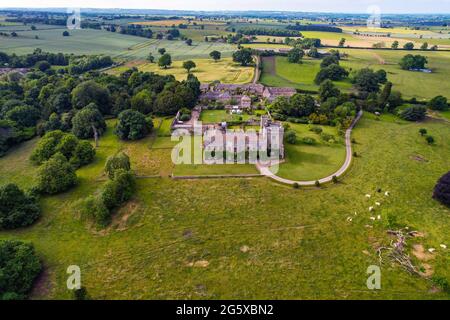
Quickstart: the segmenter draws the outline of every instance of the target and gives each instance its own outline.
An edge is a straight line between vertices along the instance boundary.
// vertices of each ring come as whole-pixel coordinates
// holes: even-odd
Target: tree
[[[428,48],[428,43],[426,42],[424,42],[421,47],[421,50],[427,50]]]
[[[340,93],[339,89],[335,86],[331,80],[324,80],[326,81],[322,82],[319,88],[319,96],[321,101],[324,102],[327,100],[332,97],[339,97]]]
[[[192,39],[188,39],[184,42],[189,46],[191,46],[193,42]]]
[[[293,63],[299,63],[303,57],[304,55],[304,51],[298,48],[292,48],[288,53],[287,58],[288,62]]]
[[[216,62],[221,59],[221,53],[219,51],[215,50],[211,52],[209,53],[211,54],[209,54],[212,59]]]
[[[111,99],[109,90],[105,88],[96,82],[92,80],[81,83],[75,87],[72,91],[72,103],[73,107],[77,109],[81,109],[94,102],[98,109],[98,110],[104,114],[109,114],[111,107]]]
[[[51,69],[51,64],[44,60],[42,61],[40,61],[36,63],[35,68],[43,72],[47,71],[47,70]]]
[[[12,229],[29,226],[35,222],[39,218],[41,211],[38,202],[36,198],[27,194],[18,188],[17,185],[11,183],[0,187],[0,229]]]
[[[435,140],[433,136],[428,135],[427,137],[426,135],[426,140],[429,145],[430,145],[434,144]]]
[[[253,60],[252,56],[252,52],[250,48],[243,48],[239,50],[234,52],[233,55],[233,61],[241,64],[241,66],[246,66],[252,62]]]
[[[332,64],[322,69],[321,69],[316,76],[315,80],[314,80],[316,84],[319,84],[328,79],[331,80],[336,81],[341,80],[348,76],[348,72],[342,67],[336,64]]]
[[[131,99],[131,108],[140,112],[144,114],[146,114],[150,113],[153,109],[154,100],[154,96],[149,91],[144,89],[144,90],[140,91],[134,95]]]
[[[392,113],[395,109],[403,104],[403,101],[401,92],[397,91],[391,91],[390,96],[389,94],[388,102],[386,106],[388,111]]]
[[[150,129],[150,124],[146,121],[145,116],[141,113],[137,111],[133,110],[126,110],[119,114],[118,119],[118,123],[115,130],[116,135],[121,139],[126,140],[136,140],[140,139],[144,137],[149,133]]]
[[[168,53],[164,54],[159,58],[158,63],[159,66],[164,68],[165,69],[172,64],[172,60],[170,54],[166,54]]]
[[[380,79],[378,74],[371,69],[367,68],[363,68],[356,72],[352,80],[357,90],[361,93],[377,93],[380,88]]]
[[[339,65],[339,60],[336,56],[332,55],[334,56],[326,56],[322,61],[320,65],[321,68],[325,68],[333,64]]]
[[[87,106],[81,110],[76,113],[72,120],[72,131],[78,138],[83,139],[95,138],[95,131],[100,136],[105,132],[106,128],[106,123],[102,115],[98,110],[95,104],[92,103]]]
[[[180,109],[184,106],[184,101],[180,95],[174,94],[170,89],[166,89],[158,95],[155,102],[154,111],[156,114],[163,115],[174,115]]]
[[[166,49],[164,48],[160,48],[159,50],[158,48],[158,52],[160,55],[164,55],[166,53]]]
[[[399,45],[399,42],[396,40],[392,43],[391,48],[395,50],[398,49]]]
[[[70,36],[70,34],[67,30],[63,32],[62,35],[65,37]]]
[[[25,299],[28,293],[31,289],[34,281],[41,271],[42,267],[41,262],[35,252],[34,247],[30,244],[19,241],[11,240],[1,240],[0,245],[0,300],[12,300]]]
[[[150,63],[154,63],[155,58],[152,53],[149,53],[148,57],[147,55],[147,59]]]
[[[35,126],[40,117],[39,112],[36,108],[28,106],[22,105],[23,106],[19,106],[15,107],[7,112],[5,118],[9,120],[14,121],[20,126],[25,127],[30,127]]]
[[[79,141],[74,151],[72,156],[69,160],[71,165],[77,168],[81,167],[90,163],[94,160],[96,152],[94,148],[90,142],[88,141]]]
[[[105,166],[105,172],[111,180],[112,179],[113,179],[117,170],[122,169],[126,171],[127,171],[131,170],[131,166],[129,156],[123,152],[120,152],[116,154],[116,155],[108,157]]]
[[[387,72],[385,70],[381,69],[375,72],[378,78],[378,82],[381,84],[385,84],[387,81]]]
[[[406,50],[413,50],[414,48],[414,43],[410,42],[408,42],[402,47]]]
[[[422,106],[410,106],[402,111],[400,114],[400,117],[405,120],[410,121],[419,121],[424,119],[426,115],[426,107]]]
[[[44,162],[38,171],[37,178],[37,189],[43,193],[50,194],[54,194],[66,191],[75,185],[77,181],[77,177],[74,168],[61,153],[57,153],[48,160],[49,161]]]
[[[420,69],[424,69],[426,64],[428,63],[428,62],[427,58],[421,55],[414,55],[408,54],[402,58],[399,64],[403,70]]]
[[[190,73],[190,70],[194,68],[196,68],[196,63],[191,60],[186,60],[188,61],[184,61],[182,67],[183,65],[183,68],[187,70],[188,73]]]
[[[339,43],[338,46],[340,47],[344,47],[346,40],[345,38],[342,38]]]
[[[446,97],[442,96],[436,96],[428,102],[428,107],[433,110],[444,111],[446,111],[448,108],[448,101]]]
[[[319,58],[320,56],[320,55],[316,47],[311,47],[307,54],[309,57],[314,58]]]
[[[419,129],[419,132],[421,136],[425,136],[427,133],[427,129],[423,128]]]
[[[434,189],[433,198],[439,201],[448,207],[450,207],[450,172],[448,172],[439,179]]]
[[[379,105],[381,110],[383,110],[385,108],[392,91],[392,84],[391,82],[387,82],[384,87],[383,90],[380,95],[379,100]]]

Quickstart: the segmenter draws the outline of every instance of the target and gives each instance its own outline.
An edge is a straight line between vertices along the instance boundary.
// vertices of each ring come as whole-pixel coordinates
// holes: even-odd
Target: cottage
[[[244,95],[240,100],[240,106],[243,108],[251,108],[252,101],[250,97],[246,95]]]
[[[283,96],[288,98],[296,94],[296,92],[295,88],[283,87],[277,88],[279,87],[266,87],[263,93],[263,97],[267,99],[271,102],[275,100],[277,98]]]

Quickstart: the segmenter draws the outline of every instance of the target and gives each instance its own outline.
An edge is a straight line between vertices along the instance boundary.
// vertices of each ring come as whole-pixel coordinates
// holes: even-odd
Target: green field
[[[70,30],[70,37],[63,37],[62,32],[68,29],[62,27],[44,28],[38,24],[38,30],[33,31],[27,28],[22,31],[17,31],[19,37],[0,37],[0,50],[9,53],[23,54],[30,53],[36,48],[40,48],[45,51],[81,54],[108,54],[113,57],[131,60],[147,59],[149,52],[156,56],[158,48],[166,48],[167,52],[172,55],[173,60],[180,60],[200,58],[209,58],[209,53],[214,50],[220,51],[223,57],[230,57],[232,52],[236,50],[236,46],[223,43],[197,42],[195,40],[192,46],[187,46],[184,41],[173,40],[175,41],[151,39],[100,30],[88,29]],[[19,27],[0,27],[0,31],[5,30],[18,30]],[[35,39],[36,34],[40,39]]]
[[[45,265],[45,271],[33,293],[32,298],[70,298],[71,294],[66,288],[67,266],[75,264],[80,266],[83,284],[94,299],[228,299],[287,299],[445,299],[447,295],[431,290],[430,282],[421,277],[411,275],[397,266],[387,262],[382,265],[382,290],[371,291],[366,288],[367,266],[379,263],[376,248],[391,241],[383,221],[370,221],[368,207],[378,200],[382,205],[376,214],[387,212],[395,215],[398,221],[424,233],[425,238],[416,238],[408,242],[408,250],[414,244],[423,244],[425,248],[438,248],[441,243],[450,244],[448,210],[430,197],[437,179],[449,169],[450,139],[450,125],[438,122],[397,124],[391,121],[377,121],[365,116],[354,132],[358,157],[340,184],[318,189],[294,189],[273,182],[265,178],[200,180],[138,179],[138,190],[131,202],[117,212],[111,227],[105,230],[97,230],[78,218],[77,200],[95,192],[101,185],[102,169],[106,157],[119,149],[136,148],[130,155],[137,173],[170,171],[170,150],[149,150],[147,139],[133,143],[119,142],[110,129],[101,139],[96,162],[77,171],[80,180],[78,186],[69,192],[60,195],[42,198],[43,216],[36,224],[26,229],[0,232],[0,239],[13,238],[33,242]],[[21,145],[0,160],[0,183],[11,181],[30,187],[35,173],[27,159],[36,140]],[[435,275],[448,277],[450,273],[449,254],[439,248],[428,262]],[[430,147],[417,132],[423,126],[436,138],[436,145]],[[391,191],[390,198],[376,192],[377,188]],[[412,256],[418,268],[423,263]],[[373,195],[370,201],[364,195],[368,193]]]
[[[342,48],[339,52],[348,54],[348,58],[341,60],[341,65],[345,67],[350,71],[368,67],[375,69],[373,70],[384,69],[388,74],[388,80],[394,84],[394,90],[402,91],[404,98],[430,99],[438,95],[443,95],[450,98],[450,83],[446,80],[450,70],[450,52],[422,52],[427,58],[429,62],[428,67],[434,71],[430,73],[415,72],[402,70],[398,64],[402,57],[409,53],[405,51],[383,50],[353,49]],[[275,70],[273,60],[265,58],[263,61],[263,71],[260,82],[270,86],[292,86],[306,90],[317,90],[318,86],[314,82],[315,76],[320,69],[320,60],[304,59],[302,64],[292,64],[288,63],[286,58],[282,57],[276,57],[275,62]],[[347,80],[335,83],[341,88],[345,90],[350,89],[351,85]]]
[[[244,83],[249,83],[253,80],[255,68],[251,66],[243,67],[238,64],[233,62],[231,58],[224,58],[216,62],[211,59],[193,59],[197,67],[189,71],[193,74],[202,82],[208,83],[218,80],[222,83],[233,83],[237,84]],[[133,66],[137,67],[140,71],[149,72],[153,72],[164,75],[174,75],[178,81],[187,79],[188,72],[182,67],[183,61],[174,61],[170,68],[165,69],[161,68],[155,63],[144,62],[137,64],[133,62],[108,70],[108,73],[115,74],[119,74],[125,71],[129,68]]]
[[[343,138],[339,136],[336,128],[326,126],[322,126],[323,132],[334,135],[336,142],[331,144],[323,141],[319,135],[310,131],[310,126],[302,124],[290,124],[290,128],[296,131],[299,140],[305,137],[309,137],[316,140],[316,145],[308,145],[304,144],[300,141],[294,145],[286,143],[285,146],[286,158],[286,162],[281,164],[276,174],[281,177],[292,180],[303,181],[312,181],[321,179],[330,175],[337,171],[343,165],[345,158],[345,148]]]

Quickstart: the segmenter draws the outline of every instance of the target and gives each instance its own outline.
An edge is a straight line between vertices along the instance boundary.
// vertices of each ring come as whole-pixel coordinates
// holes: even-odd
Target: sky
[[[39,2],[35,0],[0,0],[0,8],[4,7],[49,8],[61,8],[65,7],[76,8],[117,8],[140,9],[162,9],[215,11],[226,10],[240,11],[249,10],[292,11],[315,12],[360,13],[367,13],[369,7],[374,5],[379,6],[381,13],[450,13],[450,0],[45,0]]]

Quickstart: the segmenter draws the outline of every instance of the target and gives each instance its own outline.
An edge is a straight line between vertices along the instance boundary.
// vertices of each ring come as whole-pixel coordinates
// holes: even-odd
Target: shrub
[[[82,286],[80,289],[77,289],[73,290],[74,301],[75,300],[91,300],[90,296],[89,296],[86,288]]]
[[[295,144],[297,141],[297,136],[295,131],[293,130],[289,130],[285,133],[284,137],[287,143],[291,144]]]
[[[61,153],[57,153],[42,164],[38,171],[37,184],[37,188],[43,193],[51,194],[55,194],[61,192],[66,191],[76,184],[77,178],[73,167]]]
[[[303,143],[308,145],[312,145],[316,144],[316,140],[314,138],[308,137],[303,137],[302,140]]]
[[[97,224],[101,226],[105,226],[109,223],[110,219],[110,213],[108,209],[100,197],[88,196],[83,202],[81,208],[81,215],[84,217],[88,217],[93,219]]]
[[[448,102],[446,97],[442,96],[437,96],[435,97],[429,101],[428,106],[430,109],[435,110],[444,111],[448,109]]]
[[[323,131],[324,130],[320,127],[318,126],[314,126],[310,128],[310,132],[311,131],[317,134],[321,134]]]
[[[58,152],[62,154],[75,168],[77,168],[92,162],[95,156],[95,150],[91,144],[87,141],[81,141],[72,134],[66,133],[59,130],[55,130],[47,133],[44,136],[39,142],[37,146],[32,152],[31,159],[35,164],[41,164],[45,161],[49,160],[52,156]]]
[[[14,184],[8,184],[0,187],[0,229],[13,229],[28,226],[35,222],[39,218],[41,211],[38,202],[36,198],[25,193]]]
[[[353,157],[358,157],[359,156],[357,152],[355,150],[353,153]]]
[[[131,168],[130,160],[127,154],[123,153],[124,152],[119,152],[119,153],[113,156],[108,157],[108,158],[105,165],[105,171],[108,175],[110,179],[114,179],[115,175],[115,172],[120,169],[122,169],[128,172]]]
[[[320,187],[321,185],[319,181],[317,180],[316,179],[315,184],[316,187]]]
[[[410,121],[419,121],[424,119],[426,115],[426,107],[422,106],[412,106],[407,108],[400,112],[400,117],[405,120]]]
[[[334,142],[335,138],[333,135],[325,133],[326,132],[322,132],[320,136],[321,136],[321,139],[327,142]]]
[[[116,135],[121,139],[126,140],[137,140],[142,138],[146,136],[149,132],[150,128],[144,115],[138,111],[132,110],[125,110],[119,114],[118,119],[118,123],[115,130]]]
[[[334,175],[332,177],[332,182],[334,183],[338,183],[338,177]]]
[[[32,286],[35,279],[42,269],[41,263],[34,250],[34,248],[31,244],[27,244],[20,241],[6,240],[0,242],[0,300],[10,300],[25,299]]]
[[[74,151],[73,155],[70,159],[70,163],[76,168],[78,168],[85,165],[90,163],[94,160],[96,152],[94,148],[89,141],[80,141],[76,147]]]
[[[5,118],[9,120],[15,121],[19,126],[26,127],[30,127],[35,126],[39,118],[40,117],[39,112],[36,108],[28,106],[22,106],[17,106],[7,112]]]
[[[437,286],[441,288],[444,292],[449,293],[450,293],[450,285],[447,279],[443,277],[434,275],[431,279],[432,282]]]
[[[294,183],[293,184],[293,188],[295,189],[299,189],[300,187],[300,185],[296,182]]]
[[[449,207],[450,207],[450,171],[440,178],[436,185],[434,189],[433,198],[439,201],[443,204]]]
[[[428,135],[426,138],[427,143],[431,145],[432,144],[434,144],[435,140],[433,136]]]
[[[422,135],[420,136],[425,136],[427,133],[427,129],[423,128],[422,127],[419,131],[419,133]]]

